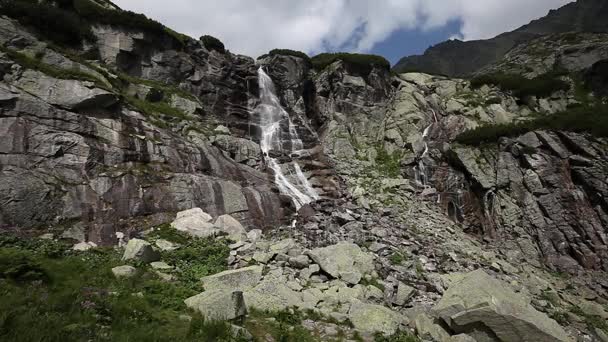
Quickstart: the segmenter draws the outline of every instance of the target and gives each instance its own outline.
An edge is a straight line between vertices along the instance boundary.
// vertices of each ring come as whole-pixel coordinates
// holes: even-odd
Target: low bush
[[[608,105],[602,104],[587,105],[569,109],[563,112],[551,115],[541,116],[528,121],[506,124],[486,125],[470,130],[464,132],[457,136],[455,141],[462,144],[471,145],[478,145],[495,142],[502,137],[513,137],[521,135],[534,130],[556,130],[569,131],[583,133],[589,133],[595,136],[604,137],[608,137]]]
[[[328,66],[339,60],[343,61],[352,71],[357,72],[363,75],[367,75],[375,68],[380,68],[390,72],[390,62],[381,56],[365,54],[341,53],[323,53],[311,58],[312,65],[315,70],[320,71],[324,69]]]
[[[560,79],[561,74],[557,73],[551,72],[532,79],[528,79],[520,75],[513,74],[499,73],[488,74],[475,77],[471,81],[471,87],[478,88],[484,85],[493,85],[498,87],[504,91],[509,91],[515,96],[521,98],[529,96],[546,97],[557,91],[570,89],[570,83]]]
[[[203,35],[200,39],[204,46],[209,50],[213,50],[217,51],[221,53],[225,53],[226,52],[224,44],[217,38],[209,35]]]
[[[305,60],[310,62],[310,58],[306,53],[299,51],[287,49],[274,49],[272,50],[266,54],[259,56],[258,59],[262,59],[271,56],[277,55],[292,56],[304,59]]]
[[[84,21],[75,13],[62,8],[58,8],[47,2],[39,2],[31,0],[2,0],[0,3],[0,15],[5,15],[16,20],[21,24],[33,28],[44,37],[60,45],[77,46],[81,44],[83,40],[93,41],[95,39],[89,24]]]

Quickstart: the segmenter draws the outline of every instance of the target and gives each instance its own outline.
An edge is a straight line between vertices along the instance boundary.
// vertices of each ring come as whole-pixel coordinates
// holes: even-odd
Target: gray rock
[[[475,334],[488,334],[482,330],[478,332],[476,327],[484,327],[503,341],[520,341],[524,340],[545,341],[571,341],[571,339],[563,329],[553,320],[544,314],[535,310],[529,303],[503,283],[488,275],[482,269],[466,274],[462,280],[451,285],[434,308],[434,310],[452,330],[458,333]]]
[[[150,243],[146,241],[138,239],[130,239],[125,248],[125,251],[122,257],[122,260],[138,260],[143,262],[148,263],[160,260],[160,253],[153,249]]]
[[[291,266],[300,269],[307,268],[310,264],[310,259],[305,255],[301,255],[294,257],[290,257],[288,261]]]
[[[356,300],[351,306],[348,315],[355,329],[362,332],[371,333],[379,332],[386,335],[394,334],[402,325],[406,325],[408,322],[406,317],[383,306],[371,304],[366,304]]]
[[[208,320],[230,320],[245,316],[247,313],[242,291],[232,291],[220,290],[210,291],[208,290],[198,295],[188,298],[184,302],[188,308],[198,311]]]
[[[171,251],[175,250],[179,248],[179,245],[171,242],[167,240],[161,239],[159,239],[155,241],[155,245],[157,246],[159,250],[164,251]]]
[[[166,263],[161,261],[156,261],[158,262],[151,262],[150,265],[153,269],[160,270],[170,270],[174,269],[174,267]]]
[[[412,287],[405,284],[401,282],[399,282],[398,286],[392,301],[395,304],[400,306],[404,306],[410,299],[415,293],[415,289]]]
[[[204,238],[209,237],[216,236],[220,231],[215,225],[211,223],[212,217],[199,208],[195,208],[187,210],[178,213],[176,219],[171,224],[172,227],[178,230],[186,233],[192,236]]]
[[[133,267],[128,265],[123,265],[125,266],[119,266],[112,268],[112,272],[116,278],[130,278],[136,275],[137,273],[137,269]]]
[[[222,232],[228,234],[228,238],[234,241],[243,241],[246,237],[246,231],[244,227],[240,224],[241,223],[229,215],[223,215],[219,216],[214,225]]]
[[[244,290],[255,286],[261,281],[263,268],[262,266],[252,266],[235,270],[224,271],[220,273],[202,278],[203,285],[206,290]]]
[[[369,274],[374,270],[373,257],[372,255],[362,251],[359,246],[352,243],[339,243],[339,244],[327,247],[314,249],[305,253],[326,272],[335,278],[341,279],[344,273],[349,280],[354,280],[355,276],[354,273],[358,273],[359,281],[361,276]]]

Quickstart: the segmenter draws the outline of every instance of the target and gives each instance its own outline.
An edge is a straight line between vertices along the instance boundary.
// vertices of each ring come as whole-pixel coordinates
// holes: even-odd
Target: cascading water
[[[427,143],[426,139],[429,134],[431,127],[432,129],[433,123],[423,130],[423,140],[425,148],[423,153],[418,163],[418,165],[415,169],[415,179],[417,184],[425,188],[428,186],[428,182],[427,175],[426,166],[424,162],[424,158],[428,155],[429,151],[428,143]]]
[[[281,105],[276,93],[274,84],[272,80],[265,72],[261,66],[258,71],[260,95],[260,103],[254,111],[259,114],[262,133],[260,146],[267,164],[274,172],[275,182],[281,192],[282,193],[291,197],[298,209],[303,205],[318,199],[318,195],[302,171],[298,163],[294,161],[290,164],[294,171],[291,175],[295,180],[295,184],[291,182],[276,158],[271,156],[271,151],[278,151],[289,156],[303,148],[303,144],[288,114]],[[281,128],[287,127],[286,131]]]

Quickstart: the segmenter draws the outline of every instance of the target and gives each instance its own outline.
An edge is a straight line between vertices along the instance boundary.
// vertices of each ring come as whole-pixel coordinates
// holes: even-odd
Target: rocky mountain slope
[[[3,9],[0,27],[0,289],[11,299],[0,305],[0,337],[36,340],[35,331],[64,340],[131,339],[313,341],[317,340],[414,341],[606,341],[608,332],[608,236],[608,150],[605,89],[607,82],[605,33],[543,36],[518,47],[470,80],[416,73],[393,74],[377,57],[324,56],[323,63],[295,51],[277,50],[256,60],[228,52],[220,41],[208,36],[194,41],[139,16],[113,8],[85,7],[86,0],[47,5],[92,32],[76,44],[40,31],[46,16],[32,22],[33,14]],[[285,183],[302,188],[307,183],[320,198],[300,207],[285,191]],[[281,115],[270,132],[262,105]],[[47,320],[27,321],[29,317],[53,317],[61,329],[48,329]],[[261,83],[260,68],[270,77],[272,85]]]
[[[608,28],[602,18],[608,15],[608,7],[605,1],[599,0],[578,0],[559,9],[550,11],[548,15],[542,18],[538,19],[511,32],[504,33],[492,39],[469,41],[451,40],[436,45],[428,49],[423,55],[404,57],[393,67],[396,72],[404,72],[413,71],[457,77],[462,77],[470,75],[499,60],[513,48],[522,43],[547,35],[569,32],[606,32]]]

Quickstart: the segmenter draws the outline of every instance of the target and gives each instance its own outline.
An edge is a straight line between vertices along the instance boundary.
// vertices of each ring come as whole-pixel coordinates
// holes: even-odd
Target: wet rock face
[[[137,32],[106,30],[99,34],[103,60],[110,65],[132,74],[158,81],[174,83],[198,96],[202,109],[197,109],[198,103],[180,98],[175,107],[184,108],[190,121],[160,125],[157,120],[126,105],[115,92],[88,81],[55,78],[36,71],[23,68],[6,56],[2,57],[4,79],[0,83],[0,164],[0,226],[22,228],[58,226],[77,227],[86,241],[108,244],[116,243],[114,233],[119,231],[127,233],[157,224],[171,222],[178,211],[199,207],[215,217],[230,213],[248,228],[266,228],[278,225],[290,211],[289,201],[278,194],[268,175],[245,164],[254,159],[255,147],[249,148],[238,162],[212,144],[210,134],[186,129],[193,124],[215,127],[219,117],[237,134],[247,135],[240,129],[248,119],[249,78],[255,75],[253,59],[208,51],[191,41],[184,51],[175,51],[159,42],[149,41]],[[82,70],[104,80],[98,73],[52,50],[11,20],[1,18],[0,24],[3,28],[0,43],[10,46],[15,39],[20,39],[22,51],[44,51],[42,61],[57,68]],[[138,56],[126,67],[120,63],[122,52]]]

